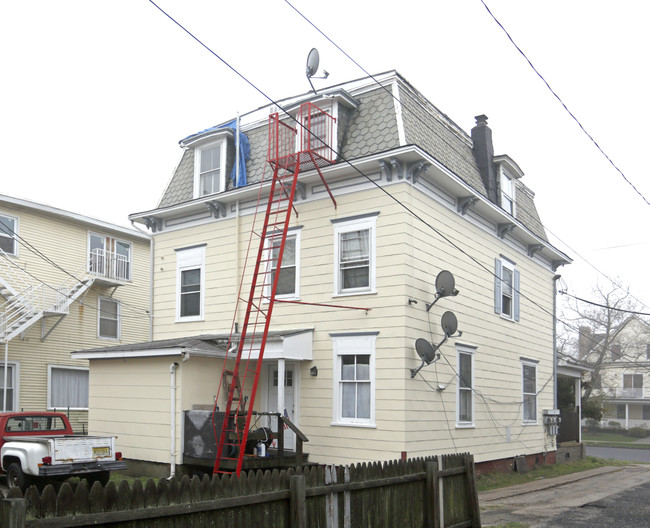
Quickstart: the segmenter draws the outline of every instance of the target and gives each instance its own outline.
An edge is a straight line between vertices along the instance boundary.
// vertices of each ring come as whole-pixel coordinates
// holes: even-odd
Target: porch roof
[[[146,357],[179,356],[197,355],[206,357],[225,358],[230,333],[216,333],[145,342],[140,343],[119,345],[75,351],[71,353],[72,357],[78,359],[108,359]],[[308,329],[274,330],[269,332],[263,359],[313,360],[313,327]],[[254,340],[252,344],[246,343],[250,350],[251,358],[256,358],[259,353],[259,343]],[[234,334],[233,339],[239,340],[239,334]],[[235,357],[231,352],[230,357]]]

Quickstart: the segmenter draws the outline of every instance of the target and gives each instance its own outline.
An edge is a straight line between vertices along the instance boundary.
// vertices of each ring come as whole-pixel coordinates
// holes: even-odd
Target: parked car
[[[87,479],[91,484],[96,481],[104,485],[110,480],[110,471],[115,470],[126,469],[126,464],[122,459],[122,453],[115,450],[115,437],[83,436],[74,434],[70,422],[65,414],[53,412],[9,412],[0,414],[0,454],[2,471],[6,474],[8,487],[17,487],[24,491],[30,484],[52,480],[63,480],[75,476]]]

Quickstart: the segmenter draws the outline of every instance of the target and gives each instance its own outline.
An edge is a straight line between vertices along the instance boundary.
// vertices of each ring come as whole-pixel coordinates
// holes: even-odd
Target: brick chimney
[[[473,143],[473,152],[480,175],[486,190],[488,199],[498,205],[496,169],[493,162],[494,152],[491,129],[487,125],[487,115],[475,116],[476,124],[471,131],[471,136]]]

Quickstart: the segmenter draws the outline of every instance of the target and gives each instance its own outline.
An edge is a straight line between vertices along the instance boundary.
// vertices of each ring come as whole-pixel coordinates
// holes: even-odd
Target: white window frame
[[[226,187],[227,155],[227,137],[224,136],[219,139],[201,144],[194,147],[194,175],[193,194],[194,198],[198,198],[224,192]],[[217,184],[217,189],[211,193],[201,194],[201,177],[202,173],[201,169],[202,155],[202,151],[214,148],[217,146],[221,147],[220,149],[219,178]]]
[[[522,425],[537,425],[538,421],[538,396],[537,392],[538,380],[538,366],[537,362],[522,359],[521,364],[522,399]],[[533,368],[535,373],[535,383],[534,392],[527,392],[525,389],[525,375],[524,373],[526,368]],[[534,397],[535,407],[535,413],[534,420],[526,416],[526,397],[531,395]]]
[[[119,341],[121,338],[121,302],[117,300],[110,297],[106,297],[100,296],[98,299],[98,308],[97,335],[99,339],[113,341]],[[101,334],[101,322],[102,318],[104,319],[113,320],[109,317],[102,317],[102,302],[111,302],[116,304],[117,308],[117,328],[116,326],[117,334],[115,337],[109,336],[105,336]]]
[[[204,311],[205,285],[205,245],[187,248],[183,248],[176,250],[177,265],[176,286],[176,322],[180,322],[203,321],[205,316]],[[181,287],[182,273],[189,270],[200,269],[200,286],[199,315],[181,316]]]
[[[375,389],[375,350],[377,333],[352,333],[350,334],[332,334],[333,346],[333,364],[334,368],[333,381],[333,418],[332,425],[375,428],[375,402],[376,398]],[[369,355],[369,377],[368,382],[370,393],[370,410],[368,418],[351,418],[342,416],[343,395],[343,384],[348,382],[341,380],[342,357],[347,356],[362,356]],[[349,383],[367,382],[365,380],[354,380]]]
[[[89,374],[89,368],[85,367],[61,365],[53,364],[55,365],[48,365],[47,384],[47,409],[52,410],[57,409],[62,410],[66,409],[73,410],[88,410],[88,406],[82,407],[54,406],[52,400],[52,370],[56,369],[63,370],[84,371]],[[90,397],[88,387],[88,398]]]
[[[17,411],[20,407],[19,397],[20,393],[19,387],[20,379],[20,363],[8,361],[7,364],[11,373],[8,377],[10,390],[13,391],[13,407],[6,410],[9,411]],[[3,371],[0,371],[0,413],[3,409],[4,376]],[[4,370],[4,361],[0,366]]]
[[[457,345],[457,392],[456,399],[457,403],[456,408],[456,426],[459,428],[465,428],[474,427],[474,410],[474,381],[475,377],[474,360],[474,355],[475,349],[467,346]],[[471,373],[470,371],[469,387],[462,387],[461,378],[461,369],[460,364],[461,360],[461,356],[469,357]],[[470,400],[470,408],[471,420],[461,420],[461,393],[468,392]]]
[[[502,209],[515,218],[516,211],[515,188],[515,179],[502,167],[500,171],[500,197]]]
[[[317,134],[313,137],[308,129],[305,120],[307,116],[302,116],[302,122],[298,126],[299,130],[296,136],[296,151],[301,152],[307,150],[307,143],[311,146],[311,151],[327,159],[331,158],[335,155],[335,151],[337,147],[338,119],[338,101],[334,100],[321,106],[317,100],[312,103],[322,112],[329,116],[323,118],[326,123],[332,118],[332,125],[324,125],[329,136],[331,131],[331,137],[322,138]],[[297,117],[301,118],[300,111]],[[320,112],[316,112],[311,114],[320,114]],[[316,146],[317,143],[323,146]],[[320,117],[316,115],[316,118]]]
[[[0,237],[10,239],[12,239],[14,248],[13,252],[4,252],[8,255],[18,257],[18,240],[16,235],[19,233],[19,219],[12,215],[6,214],[0,211],[0,216],[13,221],[14,225],[13,231],[14,235],[6,233],[4,229],[0,229]]]
[[[520,320],[520,273],[515,264],[511,261],[505,258],[497,258],[495,261],[495,312],[505,319],[516,322]],[[510,294],[504,293],[504,284],[507,284],[503,279],[504,270],[510,271],[512,279],[512,290]],[[503,299],[505,295],[510,298],[510,313],[504,311],[504,304]]]
[[[294,265],[295,269],[295,275],[294,292],[289,294],[276,295],[276,299],[291,300],[296,300],[300,298],[300,254],[301,230],[300,226],[295,228],[290,228],[287,233],[287,243],[290,239],[294,240],[295,250],[295,261]],[[268,263],[268,270],[269,272],[273,270],[273,263],[271,260],[272,255],[270,247],[271,240],[267,240],[265,249],[266,253],[266,259]],[[270,273],[267,277],[270,284],[266,284],[264,291],[265,301],[266,303],[271,294],[272,280],[272,276]],[[283,263],[280,269],[286,267],[284,262],[285,260],[283,255]],[[285,244],[285,252],[286,250],[286,242]]]
[[[377,213],[370,216],[366,216],[344,220],[334,220],[334,297],[364,294],[376,294],[376,231]],[[342,285],[342,278],[340,258],[340,239],[342,234],[357,231],[363,231],[368,230],[369,234],[368,238],[369,246],[369,285],[364,287],[343,289]]]
[[[99,273],[100,276],[122,279],[123,278],[128,281],[132,281],[133,259],[133,246],[132,242],[98,232],[88,231],[87,242],[87,256],[88,260],[87,264],[89,272]],[[127,265],[128,269],[125,277],[121,277],[119,272],[115,269],[107,269],[107,259],[106,252],[117,255],[117,246],[118,242],[129,247]],[[93,237],[101,238],[103,241],[102,249],[104,253],[102,270],[92,269],[93,263],[92,249],[91,249]],[[112,261],[115,268],[116,259]],[[107,245],[111,245],[112,249],[107,248]]]

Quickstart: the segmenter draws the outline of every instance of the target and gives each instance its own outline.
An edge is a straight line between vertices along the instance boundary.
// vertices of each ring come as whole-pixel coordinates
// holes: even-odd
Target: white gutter
[[[8,359],[8,341],[5,342],[4,366],[4,374],[3,397],[3,411],[7,413],[7,393]]]
[[[169,479],[172,479],[175,475],[176,467],[176,370],[179,364],[176,362],[170,363],[170,375],[171,395],[170,410],[171,414],[170,427],[170,474]]]

